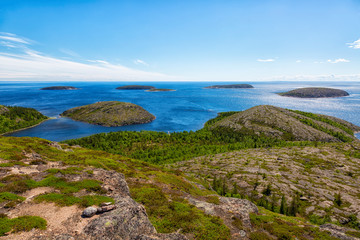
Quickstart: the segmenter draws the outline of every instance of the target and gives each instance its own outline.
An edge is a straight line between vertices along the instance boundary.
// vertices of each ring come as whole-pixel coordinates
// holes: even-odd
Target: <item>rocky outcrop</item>
[[[98,125],[107,126],[111,127],[118,126],[147,123],[152,121],[156,118],[152,114],[147,111],[140,106],[130,103],[114,101],[108,101],[104,102],[99,102],[92,104],[73,108],[66,111],[60,115],[76,120]]]
[[[320,226],[320,230],[330,232],[330,235],[338,239],[345,240],[356,240],[360,238],[350,236],[345,233],[350,231],[350,232],[354,231],[353,229],[342,227],[332,224],[324,224]]]
[[[52,86],[50,87],[46,87],[39,89],[42,90],[76,90],[80,89],[72,86]]]
[[[230,84],[226,85],[215,85],[206,87],[204,88],[213,89],[221,89],[225,88],[226,89],[231,88],[238,89],[251,88],[255,88],[252,85],[248,84]]]
[[[304,98],[329,98],[338,97],[349,96],[349,93],[343,90],[338,89],[326,88],[322,88],[312,87],[310,88],[301,88],[289,91],[288,92],[278,93],[278,95],[283,96],[291,97]]]
[[[9,111],[9,109],[4,106],[0,105],[0,115],[4,113]]]
[[[268,105],[260,105],[241,112],[237,112],[210,125],[210,129],[221,128],[226,128],[231,130],[248,134],[265,135],[269,137],[280,138],[286,140],[309,141],[338,142],[345,141],[357,140],[354,136],[353,132],[359,131],[360,127],[354,125],[343,120],[328,116],[290,110]]]

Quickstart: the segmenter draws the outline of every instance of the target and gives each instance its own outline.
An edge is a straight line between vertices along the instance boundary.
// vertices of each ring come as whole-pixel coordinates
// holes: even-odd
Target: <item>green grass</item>
[[[6,233],[11,231],[15,233],[15,232],[28,231],[32,230],[34,228],[45,230],[47,226],[47,224],[46,220],[40,217],[36,216],[20,216],[20,217],[9,219],[6,217],[1,217],[0,220],[0,236],[4,236],[5,234]]]
[[[63,175],[72,174],[81,174],[81,172],[83,169],[84,168],[76,167],[67,167],[69,168],[61,169],[54,168],[46,170],[46,172],[50,173],[51,174],[55,174],[59,173]]]
[[[78,197],[76,197],[71,194],[51,193],[46,193],[48,194],[43,194],[36,196],[34,200],[36,203],[47,202],[52,202],[58,205],[59,206],[65,206],[78,205],[82,207],[86,207],[94,205],[99,205],[104,202],[110,202],[114,203],[114,199],[106,196],[98,195],[89,195]]]
[[[169,201],[165,194],[164,194],[160,188],[154,185],[147,185],[149,186],[133,187],[131,190],[131,194],[136,201],[145,205],[148,214],[151,221],[159,233],[167,233],[174,232],[181,228],[181,233],[192,233],[195,239],[202,239],[206,240],[219,239],[231,239],[230,230],[225,226],[220,218],[207,215],[203,212],[197,209],[196,207],[189,204],[184,200],[179,198],[175,200]]]

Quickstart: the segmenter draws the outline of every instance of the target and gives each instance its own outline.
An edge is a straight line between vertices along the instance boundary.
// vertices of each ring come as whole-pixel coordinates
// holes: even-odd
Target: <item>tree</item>
[[[287,209],[285,196],[283,195],[281,200],[280,209],[280,214],[286,214]]]
[[[334,198],[335,196],[334,202],[336,205],[340,207],[341,206],[343,202],[342,201],[340,192],[336,194],[335,194]]]

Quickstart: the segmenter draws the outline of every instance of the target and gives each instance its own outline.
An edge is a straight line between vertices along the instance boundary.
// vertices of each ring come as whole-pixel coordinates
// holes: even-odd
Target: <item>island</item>
[[[77,107],[67,110],[61,114],[61,116],[70,118],[74,120],[80,121],[103,126],[111,127],[128,125],[149,123],[155,119],[155,116],[150,113],[144,109],[140,106],[131,103],[115,101],[105,101],[103,102],[99,102],[92,104]]]
[[[296,89],[286,92],[278,93],[278,95],[283,96],[289,97],[304,98],[329,98],[340,97],[349,96],[349,93],[343,90],[330,88],[314,87],[311,87],[307,88],[300,88]]]
[[[145,91],[148,92],[164,92],[173,91],[177,91],[173,89],[165,89],[157,88],[153,88]]]
[[[252,85],[248,84],[230,84],[226,85],[215,85],[206,87],[204,88],[211,89],[226,89],[230,88],[237,89],[244,89],[255,88]]]
[[[46,87],[39,89],[42,90],[76,90],[80,89],[72,86],[52,86],[50,87]]]
[[[138,85],[127,85],[125,86],[121,86],[116,88],[116,89],[121,90],[145,90],[154,89],[156,88],[152,86]]]

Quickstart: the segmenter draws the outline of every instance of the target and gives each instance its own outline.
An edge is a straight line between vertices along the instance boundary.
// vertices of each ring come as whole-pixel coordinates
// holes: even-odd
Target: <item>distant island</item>
[[[125,86],[121,86],[116,88],[116,89],[121,90],[145,90],[154,89],[156,88],[152,86],[138,85],[127,85]]]
[[[39,89],[42,90],[76,90],[80,89],[72,86],[52,86],[50,87],[46,87]]]
[[[98,102],[93,104],[72,108],[62,113],[61,116],[69,117],[71,119],[98,125],[111,127],[127,125],[138,124],[142,124],[150,122],[154,120],[155,116],[151,114],[140,106],[131,103],[115,101],[107,101],[103,102]]]
[[[171,89],[163,89],[159,88],[161,89],[155,88],[151,88],[153,89],[146,90],[146,92],[164,92],[171,91],[175,91],[177,90]]]
[[[349,93],[343,90],[338,89],[326,88],[315,87],[311,87],[309,88],[302,88],[296,89],[286,92],[278,93],[278,95],[283,96],[289,97],[306,98],[329,98],[338,97],[349,96]]]
[[[235,89],[242,88],[240,89],[249,88],[255,88],[252,85],[248,84],[229,84],[227,85],[215,85],[206,87],[204,88],[211,89],[215,89],[232,88],[237,88]]]

